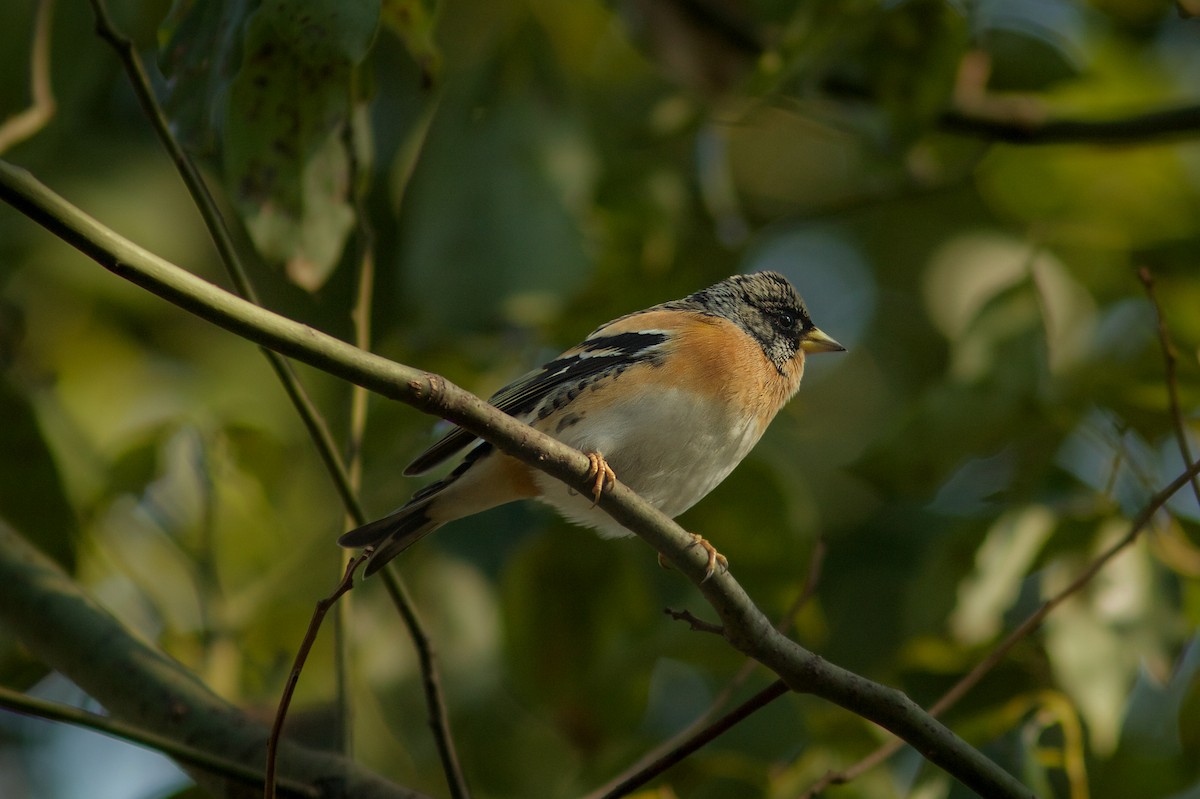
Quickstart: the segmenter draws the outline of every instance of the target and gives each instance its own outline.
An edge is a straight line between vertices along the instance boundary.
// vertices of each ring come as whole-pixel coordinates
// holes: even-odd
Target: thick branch
[[[24,171],[0,161],[0,197],[116,274],[236,334],[376,392],[454,422],[528,464],[545,471],[583,493],[590,492],[587,456],[507,415],[441,377],[397,364],[239,299],[118,236],[60,198]],[[890,730],[984,797],[1027,797],[1033,794],[1016,780],[927,714],[903,694],[827,663],[778,632],[728,572],[705,581],[706,557],[689,534],[619,482],[599,499],[602,509],[646,541],[695,584],[721,616],[727,639],[739,650],[774,670],[792,690],[822,696]]]
[[[268,730],[214,694],[183,666],[150,647],[82,592],[66,573],[9,527],[0,522],[0,621],[38,658],[76,683],[116,718],[135,722],[139,728],[258,770],[265,761]],[[320,798],[375,797],[382,799],[416,799],[422,796],[372,774],[339,755],[298,746],[285,740],[280,744],[280,772],[288,781],[312,786]],[[219,794],[233,797],[262,795],[242,778],[193,769],[191,773]],[[296,796],[281,782],[280,795]]]

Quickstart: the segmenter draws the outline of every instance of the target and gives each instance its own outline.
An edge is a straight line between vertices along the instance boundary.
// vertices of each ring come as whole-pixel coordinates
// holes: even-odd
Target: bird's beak
[[[800,337],[800,349],[809,354],[823,352],[834,352],[845,351],[845,347],[816,327],[812,327]]]

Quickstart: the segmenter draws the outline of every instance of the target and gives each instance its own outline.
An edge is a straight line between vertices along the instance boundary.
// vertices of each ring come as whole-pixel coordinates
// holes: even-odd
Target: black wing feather
[[[667,340],[667,334],[660,332],[624,332],[606,336],[593,336],[571,351],[503,387],[489,399],[489,403],[510,415],[517,416],[531,412],[548,397],[565,385],[584,383],[590,378],[609,372],[619,372],[632,364],[659,358],[657,347]],[[443,462],[476,439],[475,435],[457,426],[414,459],[404,470],[405,475],[421,474]]]

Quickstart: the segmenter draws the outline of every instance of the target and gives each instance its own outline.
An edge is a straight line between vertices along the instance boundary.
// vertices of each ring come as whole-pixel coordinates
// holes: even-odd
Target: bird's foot
[[[699,546],[703,548],[707,554],[707,560],[704,581],[710,579],[716,572],[719,566],[722,573],[728,572],[728,559],[704,538],[697,533],[688,533],[692,538],[692,542],[688,548]],[[657,559],[660,567],[667,569],[671,568],[669,563],[660,552]]]
[[[603,455],[597,452],[586,452],[589,462],[589,469],[587,475],[588,479],[593,481],[592,495],[593,499],[592,508],[596,507],[603,491],[606,487],[610,487],[616,483],[616,475],[608,464]]]

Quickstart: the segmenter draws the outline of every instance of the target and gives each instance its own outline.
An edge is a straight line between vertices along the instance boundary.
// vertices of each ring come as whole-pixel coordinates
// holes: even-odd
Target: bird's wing
[[[546,413],[573,399],[579,388],[608,373],[617,373],[637,363],[660,358],[671,334],[663,330],[620,330],[615,322],[598,329],[581,344],[565,352],[559,357],[502,388],[489,399],[490,404],[516,418],[531,419],[537,412]],[[407,475],[420,474],[443,462],[475,440],[476,436],[460,427],[456,427],[418,456],[403,472]]]

